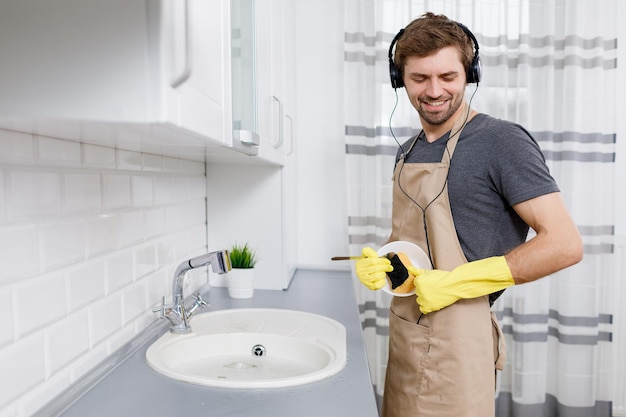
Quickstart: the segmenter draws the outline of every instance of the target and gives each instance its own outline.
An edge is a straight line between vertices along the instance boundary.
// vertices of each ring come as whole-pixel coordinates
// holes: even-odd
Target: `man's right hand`
[[[378,290],[382,288],[386,285],[386,273],[393,270],[390,260],[385,257],[380,257],[375,250],[370,247],[364,247],[362,250],[362,254],[363,258],[356,261],[355,266],[355,272],[362,284],[371,290]]]

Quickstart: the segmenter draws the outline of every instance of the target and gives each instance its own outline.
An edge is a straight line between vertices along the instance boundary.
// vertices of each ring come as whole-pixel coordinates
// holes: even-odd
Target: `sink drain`
[[[263,345],[259,344],[252,346],[252,353],[254,356],[261,357],[266,355],[266,349]]]

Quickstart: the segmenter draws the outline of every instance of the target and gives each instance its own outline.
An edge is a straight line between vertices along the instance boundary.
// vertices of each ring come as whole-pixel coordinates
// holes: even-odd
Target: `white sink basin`
[[[299,311],[279,309],[233,309],[206,313],[191,318],[192,333],[182,335],[167,332],[149,347],[146,353],[147,362],[154,370],[171,378],[207,386],[231,388],[271,388],[293,386],[319,381],[337,373],[344,368],[346,361],[346,328],[336,321],[323,316]]]

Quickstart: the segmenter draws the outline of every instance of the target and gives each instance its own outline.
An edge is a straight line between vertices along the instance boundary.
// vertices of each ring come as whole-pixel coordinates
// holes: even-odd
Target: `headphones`
[[[470,65],[466,72],[466,77],[467,83],[479,83],[481,76],[481,62],[479,56],[479,45],[473,33],[464,25],[458,22],[455,22],[471,40],[474,45],[474,56]],[[393,58],[393,50],[394,46],[404,33],[405,29],[403,28],[394,37],[389,48],[388,54],[390,78],[392,87],[395,89],[404,87],[404,84],[401,70],[394,65]]]

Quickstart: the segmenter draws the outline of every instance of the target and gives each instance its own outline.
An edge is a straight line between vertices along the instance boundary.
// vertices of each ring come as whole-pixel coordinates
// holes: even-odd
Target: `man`
[[[389,354],[382,413],[384,417],[460,417],[486,417],[494,415],[494,369],[502,369],[504,355],[500,329],[489,307],[506,287],[533,281],[579,262],[582,258],[582,242],[576,227],[563,203],[558,187],[550,174],[538,145],[521,126],[477,113],[464,99],[465,85],[481,80],[477,41],[466,27],[445,17],[428,13],[416,19],[397,35],[390,48],[390,72],[394,89],[403,86],[421,121],[422,131],[400,147],[394,172],[392,231],[389,241],[410,241],[420,246],[430,257],[433,271],[409,267],[409,272],[414,276],[415,296],[392,298],[389,319]],[[373,248],[363,248],[363,259],[357,261],[356,272],[362,283],[372,290],[386,286],[386,273],[393,269],[388,259],[378,256]],[[537,234],[526,242],[529,226]]]

